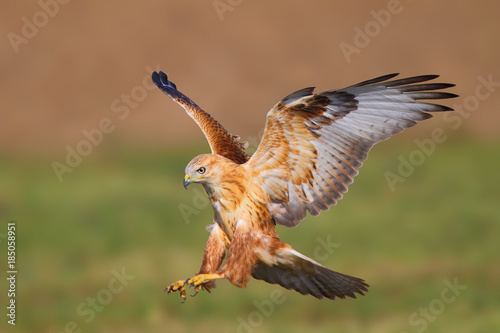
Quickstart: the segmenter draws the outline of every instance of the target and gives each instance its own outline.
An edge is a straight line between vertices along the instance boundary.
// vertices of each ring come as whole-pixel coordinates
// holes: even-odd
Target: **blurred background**
[[[70,1],[43,0],[12,3],[2,11],[0,131],[0,267],[7,272],[7,222],[16,221],[17,245],[16,326],[10,326],[4,313],[0,325],[1,331],[34,332],[305,332],[500,332],[499,208],[500,90],[499,1],[302,1],[271,2],[259,1]],[[182,188],[183,169],[193,156],[210,151],[202,134],[181,108],[152,86],[150,78],[152,70],[164,70],[179,89],[219,120],[231,132],[250,142],[250,150],[258,145],[268,110],[284,96],[303,87],[316,86],[319,91],[339,88],[395,71],[403,75],[440,74],[439,82],[456,83],[450,90],[461,97],[442,102],[457,109],[454,114],[441,114],[375,147],[350,190],[339,205],[315,218],[309,217],[296,228],[277,227],[282,238],[303,253],[337,271],[364,278],[372,286],[366,296],[353,300],[320,300],[253,280],[246,289],[238,289],[223,280],[211,294],[203,292],[181,305],[178,295],[164,295],[164,286],[190,276],[198,271],[208,233],[203,228],[212,222],[212,210],[201,187]],[[8,303],[6,278],[0,282],[3,311]]]

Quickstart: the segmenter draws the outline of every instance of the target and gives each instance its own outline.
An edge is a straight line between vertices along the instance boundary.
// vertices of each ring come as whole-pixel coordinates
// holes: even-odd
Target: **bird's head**
[[[187,186],[192,183],[200,183],[207,187],[211,187],[211,185],[214,185],[214,182],[218,181],[227,170],[225,170],[224,166],[228,160],[222,156],[211,154],[204,154],[196,157],[190,161],[185,170],[184,186],[187,190]]]

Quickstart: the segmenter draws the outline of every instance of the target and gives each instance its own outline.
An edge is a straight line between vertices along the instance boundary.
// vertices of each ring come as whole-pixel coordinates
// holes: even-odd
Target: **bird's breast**
[[[233,237],[238,221],[243,221],[253,229],[261,230],[265,230],[270,227],[274,229],[274,224],[270,213],[268,207],[257,200],[253,200],[249,196],[236,203],[221,199],[212,203],[214,211],[214,219],[230,239]]]

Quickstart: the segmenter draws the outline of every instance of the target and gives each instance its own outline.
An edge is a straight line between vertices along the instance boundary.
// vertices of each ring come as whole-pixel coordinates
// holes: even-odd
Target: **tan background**
[[[161,68],[180,89],[218,119],[232,132],[245,138],[257,135],[262,128],[266,111],[289,92],[308,86],[317,86],[319,90],[338,88],[386,73],[399,72],[405,76],[433,73],[440,74],[442,81],[457,83],[455,91],[463,97],[452,103],[461,103],[464,97],[473,94],[478,75],[493,75],[494,80],[500,81],[498,62],[500,51],[498,14],[500,5],[499,1],[400,1],[398,14],[392,15],[389,23],[348,63],[340,48],[342,42],[353,45],[357,27],[362,30],[375,21],[371,13],[389,9],[388,1],[353,2],[349,1],[241,1],[219,16],[212,1],[148,1],[144,2],[120,1],[72,1],[59,7],[57,13],[15,52],[7,34],[14,33],[21,36],[25,17],[32,22],[42,9],[37,1],[11,3],[1,15],[2,46],[0,83],[2,87],[0,134],[0,149],[30,154],[36,153],[65,154],[66,145],[74,146],[84,138],[81,130],[97,128],[101,119],[110,118],[116,126],[113,132],[105,136],[101,150],[112,147],[161,148],[201,142],[203,136],[181,110],[156,89],[147,91],[147,95],[122,121],[112,110],[111,102],[141,85],[145,76],[150,74],[146,68]],[[459,134],[491,139],[499,139],[499,93],[494,93],[459,129]],[[428,132],[435,123],[419,127],[411,133]]]

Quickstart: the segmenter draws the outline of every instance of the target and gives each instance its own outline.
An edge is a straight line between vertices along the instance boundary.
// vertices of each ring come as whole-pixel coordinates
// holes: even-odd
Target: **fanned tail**
[[[304,295],[311,295],[319,299],[325,297],[330,299],[350,297],[356,298],[355,292],[363,296],[368,289],[369,285],[362,279],[333,271],[292,249],[286,248],[278,254],[279,257],[276,264],[270,266],[262,262],[253,269],[252,276],[256,279],[263,280],[272,284],[278,284],[287,289],[296,291]]]

